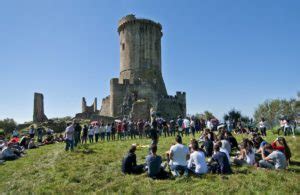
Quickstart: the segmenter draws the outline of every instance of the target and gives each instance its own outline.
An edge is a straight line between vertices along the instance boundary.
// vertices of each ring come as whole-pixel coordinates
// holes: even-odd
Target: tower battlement
[[[155,22],[152,20],[141,18],[136,18],[134,14],[130,14],[124,17],[120,20],[119,19],[118,26],[118,31],[119,35],[122,30],[124,30],[125,26],[125,25],[130,24],[134,24],[138,23],[148,25],[152,25],[156,27],[160,30],[162,30],[162,25],[160,23],[156,22]],[[162,37],[162,32],[161,35]]]

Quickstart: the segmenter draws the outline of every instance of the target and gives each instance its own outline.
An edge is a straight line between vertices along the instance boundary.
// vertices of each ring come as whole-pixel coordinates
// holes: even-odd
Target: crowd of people
[[[53,144],[57,142],[62,142],[64,141],[64,137],[62,134],[58,135],[59,134],[54,134],[54,130],[48,129],[47,128],[45,136],[44,133],[45,131],[43,127],[39,127],[35,130],[34,126],[31,126],[28,131],[23,131],[25,132],[20,133],[16,130],[13,131],[11,137],[6,137],[4,133],[4,131],[0,132],[0,164],[4,163],[6,161],[11,160],[15,160],[25,155],[27,149],[34,149],[44,145]]]
[[[241,121],[229,120],[223,123],[221,123],[215,118],[208,120],[201,119],[194,117],[184,117],[178,116],[178,119],[167,121],[160,117],[158,117],[151,121],[143,120],[141,119],[136,121],[128,120],[117,120],[111,123],[98,122],[94,122],[91,124],[82,126],[78,123],[69,123],[65,133],[66,142],[68,143],[66,149],[70,149],[73,150],[79,143],[86,144],[87,142],[92,143],[102,141],[110,141],[143,138],[150,138],[154,135],[151,130],[155,129],[159,136],[166,137],[178,135],[185,136],[191,135],[195,138],[195,134],[201,132],[205,129],[209,129],[216,132],[220,128],[226,129],[228,133],[243,134],[252,134],[259,133],[263,136],[267,136],[267,123],[263,117],[256,126],[251,119],[247,124]],[[294,136],[294,131],[288,120],[284,118],[280,120],[281,127],[278,131],[278,136],[281,129],[286,136],[289,132],[293,132]]]
[[[135,139],[150,138],[152,141],[149,155],[146,159],[146,164],[142,165],[136,165],[135,146],[132,147],[123,162],[122,167],[124,173],[139,173],[148,170],[148,174],[152,177],[166,177],[165,167],[168,167],[174,176],[191,173],[198,175],[210,172],[215,173],[230,174],[232,163],[239,166],[245,164],[268,168],[285,168],[284,159],[290,160],[291,154],[288,146],[284,138],[280,137],[271,145],[266,143],[263,138],[266,134],[267,125],[263,117],[256,127],[251,120],[248,124],[240,122],[228,121],[221,123],[216,119],[206,120],[193,117],[183,117],[179,116],[176,120],[167,121],[160,117],[154,118],[151,122],[146,120],[130,121],[132,120],[117,120],[111,123],[95,122],[81,126],[80,124],[75,121],[68,123],[64,134],[54,134],[54,131],[50,129],[44,130],[41,126],[35,129],[32,125],[27,132],[20,135],[15,129],[12,134],[12,138],[8,139],[0,133],[0,162],[17,159],[24,155],[26,149],[33,149],[41,146],[58,142],[65,142],[65,151],[69,150],[73,151],[77,145],[82,144],[131,139]],[[172,136],[176,138],[176,144],[172,146],[166,154],[167,162],[161,168],[162,158],[156,154],[158,145],[159,137],[167,137]],[[253,140],[245,139],[239,145],[233,134],[248,133],[253,136]],[[290,128],[288,120],[281,120],[281,129],[285,136]],[[182,136],[193,136],[193,138],[188,148],[182,144]],[[201,133],[200,137],[196,139],[196,133]],[[155,173],[160,169],[159,176]],[[209,162],[205,161],[209,158]]]
[[[156,179],[164,179],[173,177],[193,175],[198,176],[209,173],[224,174],[233,174],[232,166],[254,166],[259,168],[272,169],[286,169],[291,159],[291,151],[284,137],[279,137],[271,143],[267,143],[263,138],[262,133],[253,133],[251,137],[243,139],[241,143],[238,143],[235,137],[224,126],[220,126],[217,131],[206,128],[198,139],[193,138],[188,145],[183,144],[182,136],[178,134],[175,137],[175,142],[165,154],[166,156],[166,162],[162,162],[162,157],[157,154],[158,142],[158,135],[151,138],[152,142],[149,148],[149,153],[144,164],[138,165],[137,162],[137,157],[135,153],[137,147],[134,143],[130,148],[128,152],[124,157],[122,161],[122,172],[125,174],[139,174],[146,172],[149,177]]]

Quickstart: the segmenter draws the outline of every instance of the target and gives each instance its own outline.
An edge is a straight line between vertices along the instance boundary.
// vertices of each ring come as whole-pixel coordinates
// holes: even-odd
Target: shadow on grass
[[[292,161],[291,160],[290,165],[296,166],[300,166],[300,162],[296,161]]]
[[[96,153],[94,150],[89,148],[89,145],[84,145],[80,146],[76,152],[77,153],[89,154],[93,154]]]

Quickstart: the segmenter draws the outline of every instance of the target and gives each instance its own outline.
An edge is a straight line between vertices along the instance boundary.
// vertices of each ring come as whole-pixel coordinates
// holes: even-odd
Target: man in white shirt
[[[187,174],[188,176],[187,161],[189,157],[189,151],[188,147],[182,144],[182,140],[181,136],[178,135],[175,140],[177,144],[172,146],[170,149],[170,166],[172,174],[176,177],[180,175],[179,172],[184,172],[185,177]]]
[[[208,169],[205,159],[205,155],[203,151],[199,147],[199,145],[197,141],[195,141],[194,143],[193,141],[191,148],[192,146],[192,152],[190,156],[190,159],[188,163],[188,169],[190,170],[197,175],[199,175],[207,173]]]
[[[74,148],[74,141],[73,143],[74,137],[74,124],[70,123],[67,126],[66,130],[65,131],[65,137],[66,145],[65,150],[68,151],[70,147],[70,149],[72,152]]]
[[[267,136],[266,131],[266,123],[264,118],[261,118],[261,121],[259,123],[259,128],[261,132],[262,136]]]
[[[188,136],[189,135],[190,125],[190,120],[186,117],[183,122],[183,124],[185,131],[185,135]]]

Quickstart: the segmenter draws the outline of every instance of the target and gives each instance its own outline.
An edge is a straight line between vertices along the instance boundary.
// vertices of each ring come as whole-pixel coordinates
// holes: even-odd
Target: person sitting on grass
[[[274,150],[278,150],[285,154],[285,156],[287,160],[287,162],[290,162],[290,159],[292,155],[290,150],[289,146],[288,146],[286,141],[285,138],[281,137],[278,137],[271,145]]]
[[[205,159],[205,155],[204,151],[200,148],[199,147],[198,143],[195,139],[192,143],[191,150],[192,148],[192,153],[191,153],[189,162],[188,163],[188,168],[190,171],[196,175],[199,175],[207,173],[208,170],[207,165]]]
[[[202,148],[203,148],[205,152],[205,156],[207,157],[211,157],[213,153],[213,145],[214,147],[213,141],[209,138],[208,134],[206,137],[205,135],[204,141],[201,147]]]
[[[22,134],[24,135],[21,137],[19,144],[20,142],[20,146],[25,147],[23,148],[28,148],[28,144],[30,139],[29,136],[25,135],[27,134]]]
[[[231,174],[232,172],[229,160],[228,161],[227,155],[223,152],[220,151],[220,146],[221,146],[220,142],[216,144],[215,143],[214,148],[215,153],[212,157],[209,163],[208,164],[209,172],[221,174]]]
[[[157,145],[152,145],[150,149],[151,153],[146,158],[146,163],[148,176],[153,179],[164,179],[168,178],[168,174],[161,165],[162,164],[162,160],[161,156],[160,156],[156,154],[157,150]]]
[[[231,133],[231,132],[226,131],[224,135],[225,136],[225,140],[226,140],[230,143],[231,147],[231,151],[233,149],[239,149],[237,140],[236,139]]]
[[[228,160],[230,163],[230,152],[228,150],[228,146],[229,146],[231,145],[227,142],[229,141],[223,140],[217,142],[214,144],[218,144],[220,147],[220,152],[221,152],[225,153]]]
[[[35,143],[33,138],[31,138],[28,144],[28,149],[34,149],[39,147],[35,144]]]
[[[46,137],[43,142],[45,145],[52,144],[54,144],[54,137],[52,133],[47,131],[47,133]]]
[[[176,144],[172,146],[171,146],[169,154],[170,154],[170,163],[171,173],[176,177],[180,175],[180,172],[183,172],[186,177],[188,175],[187,162],[188,158],[189,160],[189,148],[186,146],[182,144],[182,137],[179,135],[177,135],[176,140],[175,138]]]
[[[139,174],[143,173],[144,167],[144,165],[137,165],[137,161],[136,158],[137,158],[135,153],[136,149],[136,145],[134,144],[133,144],[130,149],[126,156],[123,158],[122,163],[122,172],[125,174]]]
[[[284,169],[287,167],[287,163],[285,155],[279,150],[274,150],[272,146],[269,144],[267,144],[262,150],[262,160],[259,161],[259,167],[269,169]],[[267,156],[265,156],[264,151],[265,150],[269,150],[270,152],[271,153]]]
[[[234,159],[234,163],[239,166],[241,166],[245,164],[251,166],[255,164],[255,153],[254,151],[252,142],[248,139],[244,139],[241,145],[241,148],[240,153],[238,157]]]

